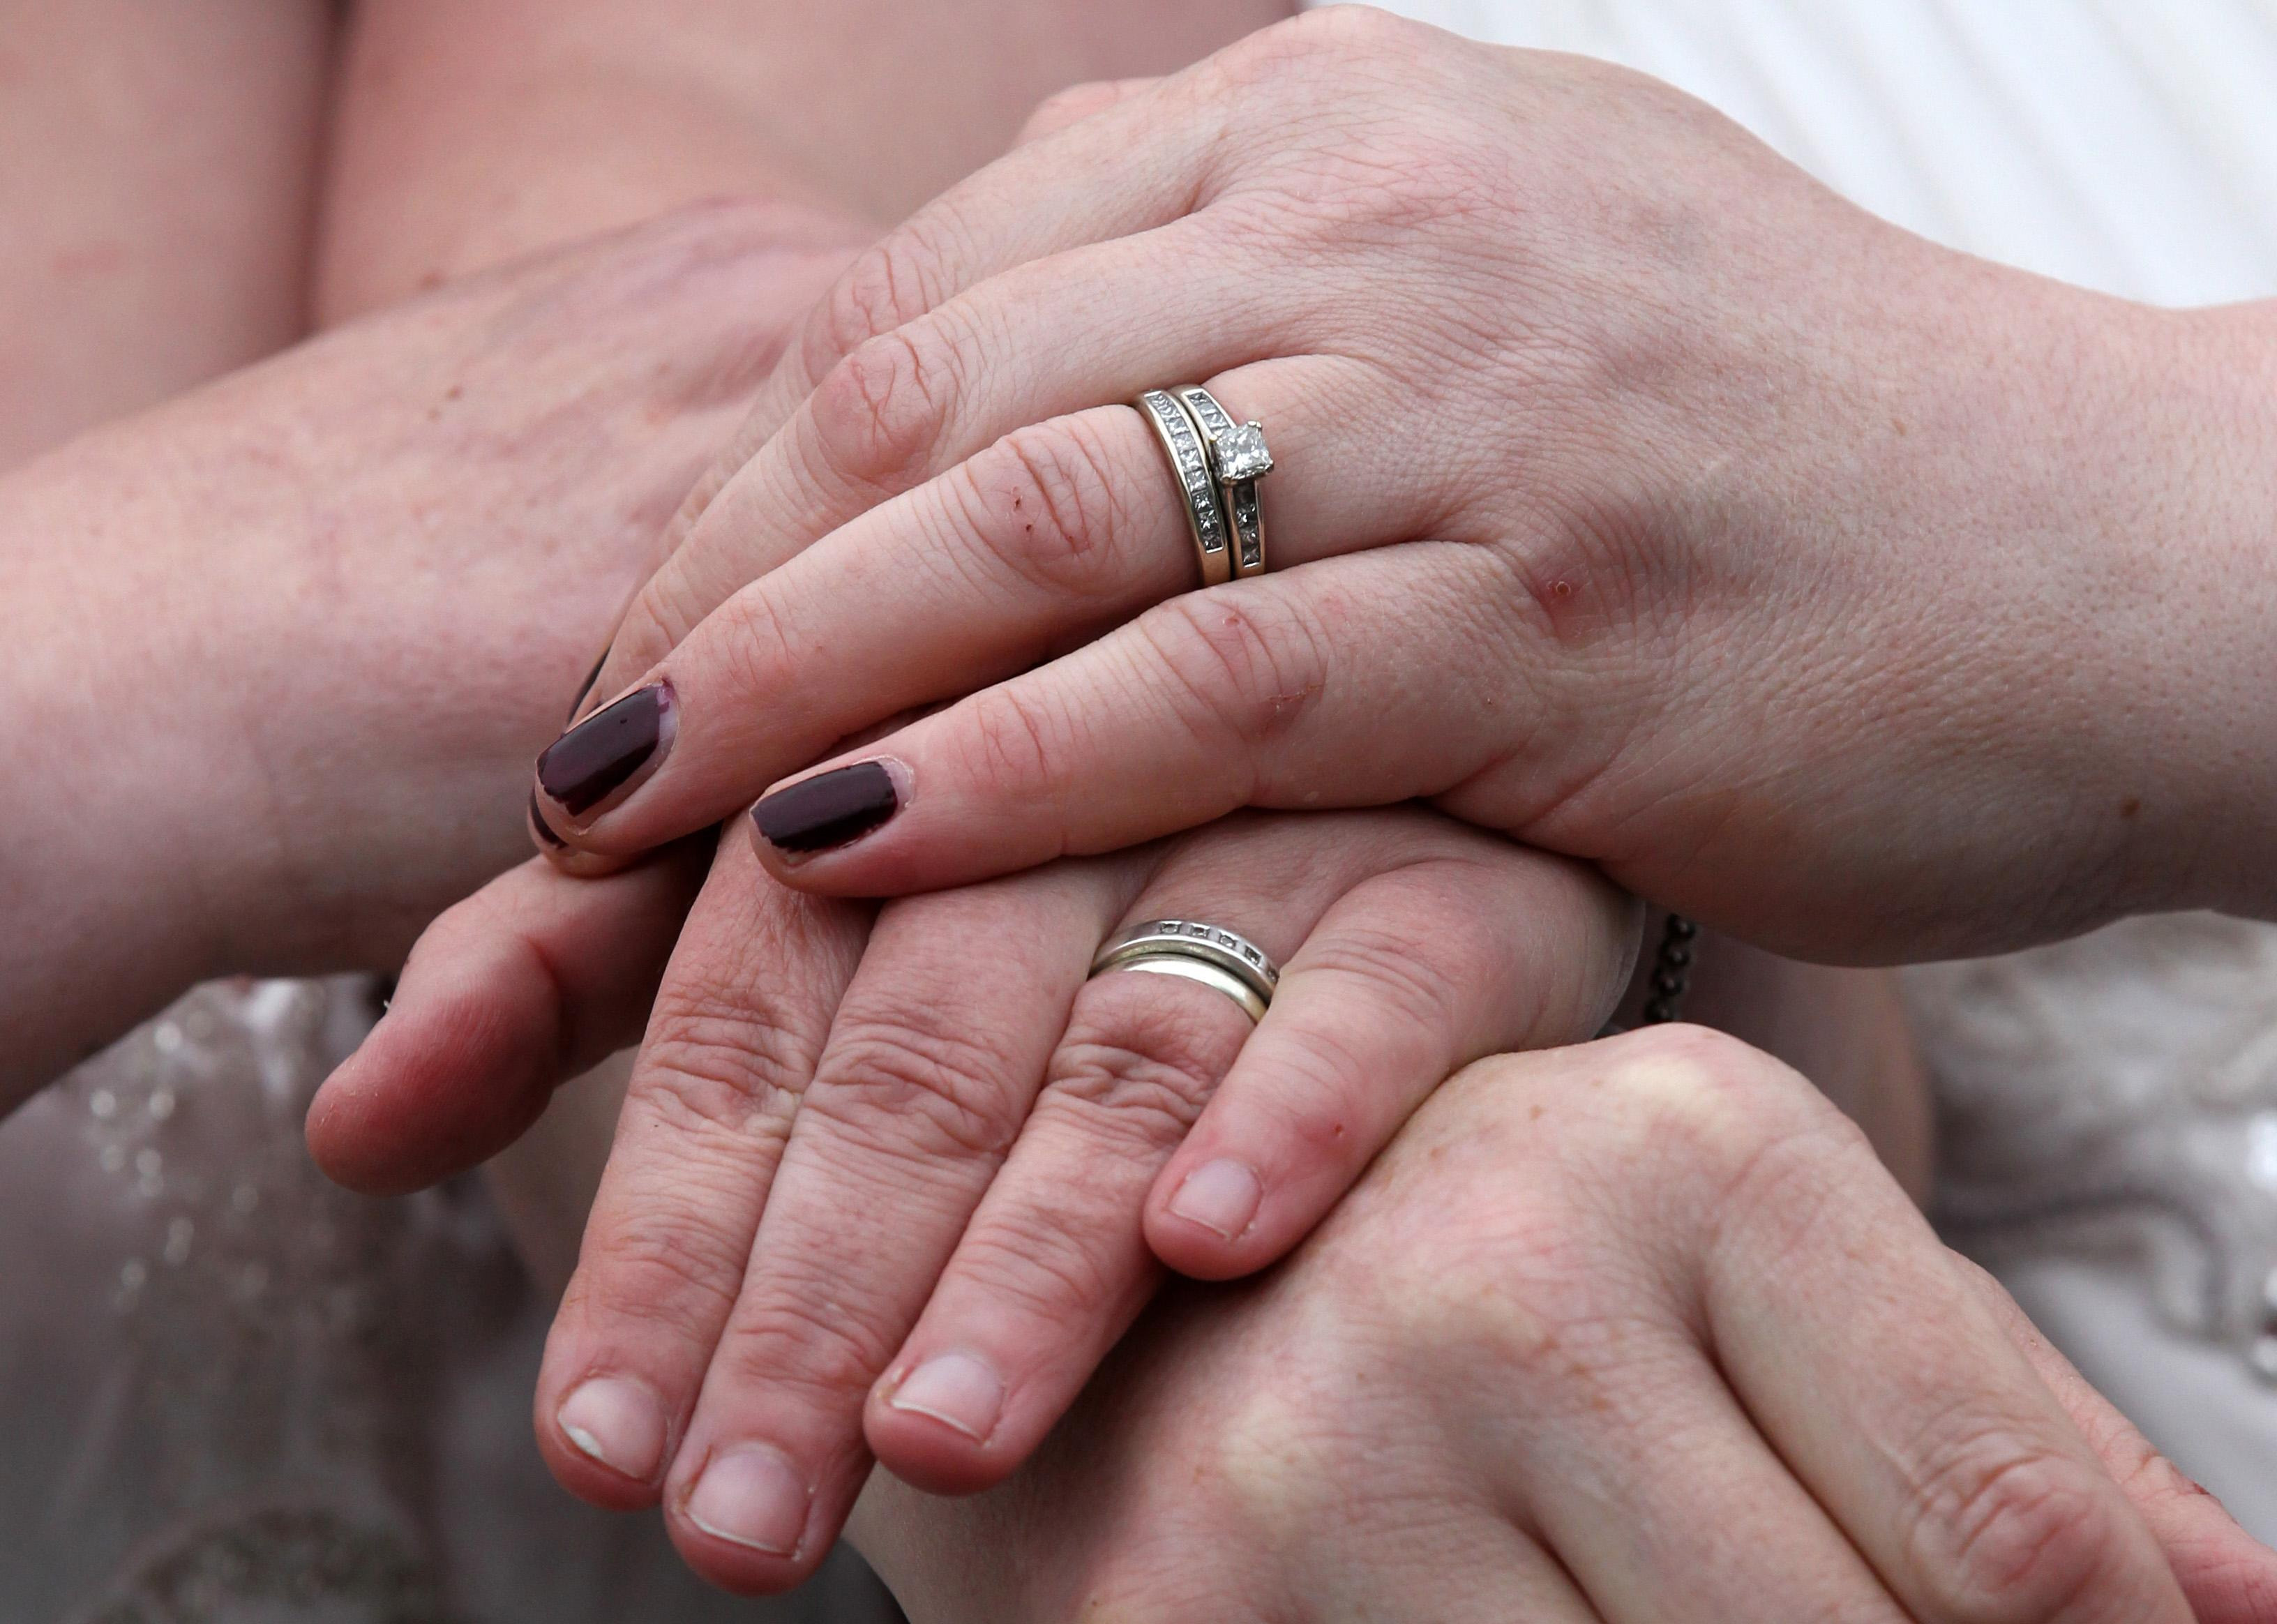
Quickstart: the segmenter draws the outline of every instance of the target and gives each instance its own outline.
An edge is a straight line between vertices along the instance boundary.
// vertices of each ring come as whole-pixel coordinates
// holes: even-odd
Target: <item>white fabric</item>
[[[1395,0],[1386,8],[1494,42],[1590,54],[1649,72],[1710,102],[1853,200],[1933,240],[2061,279],[2153,302],[2190,306],[2277,293],[2277,0]]]
[[[1908,988],[1941,1099],[1940,1216],[1953,1238],[1994,1267],[2050,1335],[2156,1442],[2267,1540],[2277,1535],[2277,928],[2199,917],[2132,921],[2078,943],[2009,959],[1915,972]],[[1669,80],[1713,103],[1846,195],[1905,226],[1962,250],[2120,295],[2178,307],[2277,295],[2277,0],[1394,0],[1390,8],[1481,39],[1607,57]]]

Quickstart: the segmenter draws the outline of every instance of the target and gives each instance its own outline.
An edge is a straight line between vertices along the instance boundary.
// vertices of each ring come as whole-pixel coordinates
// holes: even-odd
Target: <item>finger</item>
[[[1664,1321],[1635,1307],[1634,1274],[1613,1274],[1632,1298],[1601,1327],[1583,1318],[1545,1335],[1509,1369],[1510,1405],[1477,1417],[1469,1456],[1527,1529],[1546,1545],[1604,1619],[1687,1624],[1725,1624],[1734,1620],[1836,1619],[1900,1624],[1909,1616],[1757,1430],[1672,1310]],[[1587,1286],[1568,1286],[1563,1295],[1587,1294]]]
[[[632,853],[742,810],[774,779],[803,766],[856,730],[913,705],[958,697],[1087,638],[1197,582],[1184,500],[1150,428],[1132,408],[1114,405],[1022,427],[940,478],[863,515],[737,592],[644,677],[636,691],[571,730],[538,761],[536,790],[554,828],[585,850]],[[1275,557],[1288,566],[1397,536],[1411,491],[1392,463],[1349,435],[1348,415],[1373,389],[1364,369],[1332,361],[1293,361],[1252,367],[1225,381],[1229,408],[1274,416],[1288,456],[1314,460],[1324,472],[1271,509]]]
[[[841,1007],[765,1208],[732,1312],[717,1332],[700,1398],[669,1475],[666,1512],[674,1539],[698,1571],[733,1590],[781,1590],[806,1576],[826,1552],[870,1466],[858,1424],[864,1396],[904,1335],[1025,1117],[1102,921],[1115,908],[1112,865],[1066,865],[961,892],[916,899],[886,912]]]
[[[1958,1258],[1956,1263],[2145,1521],[2184,1593],[2197,1624],[2271,1624],[2277,1620],[2277,1554],[2246,1532],[2213,1496],[2181,1472],[2041,1334],[1998,1281],[1975,1263]]]
[[[608,1163],[587,1224],[578,1263],[550,1336],[535,1398],[539,1448],[563,1486],[597,1504],[624,1508],[654,1502],[674,1440],[684,1429],[710,1352],[739,1286],[774,1169],[867,927],[864,910],[801,897],[774,884],[731,843],[722,850],[678,941],[630,1080]]]
[[[1759,1428],[1913,1615],[1925,1620],[2061,1621],[2065,1624],[2185,1624],[2189,1611],[2145,1524],[1912,1204],[1882,1174],[1861,1133],[1816,1101],[1821,1130],[1800,1131],[1733,1159],[1737,1174],[1693,1220],[1703,1239],[1701,1312],[1715,1357]],[[1651,1086],[1679,1105],[1689,1089],[1712,1093],[1732,1086],[1727,1073],[1668,1064],[1669,1029],[1661,1028],[1646,1051],[1634,1036],[1595,1046],[1604,1056],[1659,1054]],[[1763,1087],[1808,1087],[1774,1063],[1760,1060],[1752,1074]],[[1697,1117],[1703,1136],[1718,1132],[1705,1111]],[[1706,1140],[1679,1153],[1718,1155]]]
[[[1128,96],[1056,132],[1031,141],[958,185],[857,258],[834,286],[764,388],[752,428],[788,414],[857,350],[929,312],[987,278],[1047,257],[1147,231],[1181,218],[1196,204],[1207,151],[1219,120],[1182,75]],[[600,683],[603,695],[621,692],[735,588],[880,499],[928,477],[918,469],[819,489],[795,486],[790,446],[725,483],[698,526],[768,539],[739,567],[721,568],[704,548],[671,562],[636,599],[614,642]],[[887,353],[881,348],[868,363],[848,370],[842,394],[858,415],[864,389]],[[738,436],[757,464],[773,433]],[[1113,394],[1079,400],[1024,422],[1119,398]]]
[[[931,1489],[965,1491],[1001,1479],[1035,1447],[1152,1291],[1158,1272],[1140,1228],[1146,1193],[1253,1032],[1250,1016],[1225,993],[1169,977],[1117,972],[1093,977],[1078,994],[1046,1086],[1009,1159],[987,1192],[917,1325],[872,1397],[864,1424],[873,1447],[895,1472]],[[1170,850],[1120,923],[1169,917],[1222,924],[1277,957],[1306,941],[1333,906],[1379,874],[1450,858],[1476,839],[1437,819],[1407,812],[1320,820],[1245,819]],[[1444,1071],[1425,1079],[1396,1075],[1380,1080],[1385,1094],[1421,1093]],[[1541,861],[1512,850],[1513,864]]]
[[[1442,852],[1417,858],[1362,883],[1336,902],[1285,967],[1266,1017],[1154,1186],[1146,1201],[1146,1236],[1156,1255],[1174,1269],[1205,1278],[1227,1278],[1266,1266],[1312,1231],[1426,1095],[1455,1071],[1489,1054],[1585,1041],[1603,1027],[1629,979],[1639,931],[1639,906],[1589,868],[1512,849],[1500,838],[1449,830]]]
[[[478,1163],[512,1142],[543,1110],[555,1086],[634,1041],[714,842],[699,839],[634,870],[593,883],[568,880],[537,860],[509,872],[439,917],[423,934],[405,966],[386,1015],[316,1094],[308,1114],[306,1134],[316,1162],[336,1181],[369,1193],[395,1193],[422,1187]]]
[[[1155,1288],[1161,1269],[1146,1249],[1139,1218],[1148,1183],[1194,1119],[1250,1031],[1248,1018],[1220,992],[1167,977],[1116,973],[1085,987],[1051,1063],[1050,1081],[997,1180],[992,1185],[904,1344],[881,1372],[864,1423],[870,1445],[897,1475],[937,1492],[966,1492],[999,1482],[1029,1455]]]
[[[1565,733],[1558,696],[1526,669],[1526,620],[1505,563],[1487,552],[1452,543],[1393,546],[1170,599],[1095,643],[971,698],[768,791],[751,813],[757,846],[772,872],[806,890],[872,896],[933,888],[1075,853],[1105,851],[1211,821],[1242,805],[1318,809],[1443,796],[1460,808],[1466,780],[1520,756],[1537,765]],[[1568,789],[1548,770],[1528,776],[1531,804],[1504,797],[1489,804],[1497,827],[1523,827]],[[834,822],[817,814],[857,801],[862,816]]]

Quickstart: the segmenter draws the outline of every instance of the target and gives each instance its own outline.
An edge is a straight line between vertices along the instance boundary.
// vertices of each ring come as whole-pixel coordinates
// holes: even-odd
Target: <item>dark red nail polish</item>
[[[751,817],[761,836],[779,850],[796,855],[839,847],[877,828],[896,812],[900,801],[891,776],[881,762],[866,761],[835,769],[786,787],[763,798],[752,809]]]
[[[659,755],[670,708],[670,690],[666,684],[657,683],[632,691],[568,730],[537,759],[537,783],[546,795],[575,818],[600,804],[648,766]]]
[[[591,691],[607,661],[611,649],[606,647],[579,687],[565,717],[564,727],[575,721],[580,709]]]
[[[529,797],[529,817],[534,834],[543,844],[551,849],[562,849],[567,844],[550,826],[543,814],[536,791],[532,789]]]

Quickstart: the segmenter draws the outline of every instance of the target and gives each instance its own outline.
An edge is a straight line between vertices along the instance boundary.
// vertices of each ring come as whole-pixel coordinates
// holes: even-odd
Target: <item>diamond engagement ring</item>
[[[1275,468],[1260,422],[1236,423],[1205,388],[1192,385],[1175,391],[1207,443],[1223,514],[1232,534],[1234,576],[1243,577],[1264,573],[1266,565],[1257,482]]]
[[[1134,404],[1153,429],[1169,460],[1184,499],[1191,535],[1197,551],[1203,587],[1214,586],[1229,580],[1232,573],[1231,551],[1228,544],[1228,532],[1207,445],[1186,408],[1169,391],[1153,390],[1139,395]]]
[[[1100,948],[1091,966],[1091,977],[1122,970],[1173,975],[1209,986],[1238,1003],[1253,1022],[1262,1019],[1276,988],[1280,972],[1265,952],[1237,933],[1198,920],[1159,919],[1135,925],[1118,934]]]

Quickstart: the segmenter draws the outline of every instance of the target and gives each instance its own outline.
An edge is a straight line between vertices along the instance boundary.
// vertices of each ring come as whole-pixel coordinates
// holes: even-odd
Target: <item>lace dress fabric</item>
[[[308,1160],[299,1128],[313,1089],[368,1029],[375,1011],[365,984],[346,980],[229,983],[201,988],[0,1125],[0,1390],[11,1395],[7,1448],[0,1455],[0,1617],[13,1624],[697,1624],[711,1620],[865,1624],[898,1616],[848,1552],[801,1595],[775,1604],[734,1600],[695,1581],[670,1551],[654,1516],[614,1517],[573,1502],[547,1475],[529,1436],[529,1406],[546,1319],[476,1180],[395,1201],[357,1197],[328,1184]]]
[[[2011,957],[1908,971],[1908,998],[1938,1087],[1940,1126],[1938,1219],[1950,1239],[1990,1266],[2081,1369],[2265,1539],[2277,1536],[2277,1493],[2267,1481],[2277,1451],[2277,926],[2205,913],[2130,919],[2077,941]]]

